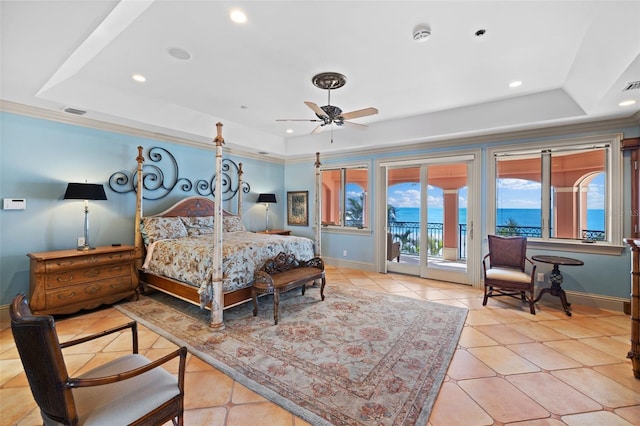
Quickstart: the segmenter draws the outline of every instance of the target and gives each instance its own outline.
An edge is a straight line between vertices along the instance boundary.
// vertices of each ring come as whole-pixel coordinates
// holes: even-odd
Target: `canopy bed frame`
[[[214,330],[224,329],[223,309],[251,300],[251,287],[250,283],[239,289],[225,292],[223,290],[223,217],[234,215],[222,209],[222,202],[215,202],[208,198],[197,196],[187,197],[161,213],[148,217],[194,217],[213,216],[213,250],[208,250],[211,254],[211,280],[204,280],[197,286],[185,283],[178,280],[147,272],[141,266],[145,255],[146,247],[141,226],[144,217],[143,212],[144,184],[142,147],[138,147],[137,168],[136,212],[135,217],[135,245],[141,284],[166,293],[204,308],[210,309],[211,313],[209,326]],[[224,142],[222,135],[222,123],[216,123],[217,135],[213,141],[216,145],[215,164],[215,181],[212,191],[214,195],[222,194],[222,179],[216,178],[222,175],[222,146]],[[320,208],[319,189],[321,183],[319,153],[316,153],[315,169],[316,167],[315,225],[316,229],[312,255],[321,256],[319,217]],[[237,216],[242,217],[242,191],[237,191]],[[238,186],[242,189],[242,165],[240,162],[238,170]],[[279,237],[274,238],[299,238],[297,237]]]

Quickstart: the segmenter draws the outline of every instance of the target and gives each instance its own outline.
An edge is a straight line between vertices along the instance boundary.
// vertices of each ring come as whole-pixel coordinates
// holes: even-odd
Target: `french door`
[[[473,226],[479,223],[479,198],[477,187],[480,181],[477,171],[478,152],[468,154],[442,157],[380,162],[380,171],[384,178],[380,199],[384,199],[384,207],[386,214],[383,223],[386,236],[382,266],[383,271],[397,272],[435,279],[466,284],[475,284],[479,282],[479,263],[477,259],[481,247]],[[399,246],[400,257],[389,255],[388,251],[396,250]]]

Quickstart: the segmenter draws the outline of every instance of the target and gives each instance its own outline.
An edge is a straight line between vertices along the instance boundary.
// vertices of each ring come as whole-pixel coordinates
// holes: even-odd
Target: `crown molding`
[[[550,124],[542,128],[489,133],[475,136],[442,138],[434,140],[427,140],[403,144],[397,141],[378,148],[370,147],[348,149],[338,152],[325,154],[321,157],[326,160],[333,160],[342,159],[347,155],[380,155],[428,149],[451,148],[460,148],[473,145],[511,141],[521,139],[540,139],[569,134],[607,131],[632,126],[640,126],[640,110],[628,117],[615,119],[606,119],[574,124]],[[12,113],[95,129],[190,146],[202,149],[214,150],[215,146],[208,141],[202,141],[174,136],[123,125],[110,123],[85,117],[72,115],[67,113],[4,100],[0,100],[0,111]],[[235,146],[229,145],[223,148],[226,153],[252,159],[279,164],[291,164],[315,161],[315,153],[304,154],[281,158],[277,158],[244,150]]]

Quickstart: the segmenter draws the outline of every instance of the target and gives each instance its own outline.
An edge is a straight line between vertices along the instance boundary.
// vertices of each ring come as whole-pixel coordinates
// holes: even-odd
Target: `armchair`
[[[518,236],[508,237],[489,235],[488,239],[489,253],[483,259],[484,293],[483,306],[486,306],[489,297],[508,296],[521,299],[523,303],[528,303],[531,314],[535,315],[534,298],[534,281],[536,266],[534,262],[526,257],[527,238]],[[525,272],[525,266],[527,262],[532,266],[529,273]],[[487,267],[487,259],[489,259],[489,267]]]
[[[185,346],[153,362],[138,353],[137,322],[132,322],[93,335],[80,338],[64,343],[59,342],[53,317],[46,315],[33,315],[23,293],[14,298],[10,306],[11,327],[14,338],[33,396],[40,409],[44,425],[159,425],[171,420],[174,425],[183,425],[184,395],[184,373],[187,352]],[[77,377],[70,377],[63,358],[62,349],[127,329],[132,329],[132,354],[122,356],[95,368]],[[159,366],[179,356],[178,378]]]
[[[393,242],[393,237],[391,233],[387,233],[387,260],[390,261],[397,258],[397,261],[400,262],[400,242]]]

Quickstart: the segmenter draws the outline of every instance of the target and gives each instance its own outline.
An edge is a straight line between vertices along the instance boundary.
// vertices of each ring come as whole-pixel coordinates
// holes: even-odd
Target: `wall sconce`
[[[89,211],[88,206],[88,200],[107,200],[103,185],[101,184],[77,183],[68,183],[68,185],[65,193],[63,199],[84,200],[84,211],[85,215],[84,224],[84,244],[76,249],[84,251],[95,249],[95,247],[91,247],[89,243],[89,222],[88,215]]]
[[[266,209],[266,229],[268,232],[269,228],[269,203],[277,203],[275,194],[264,193],[260,193],[258,197],[257,202],[260,203],[265,203]]]

